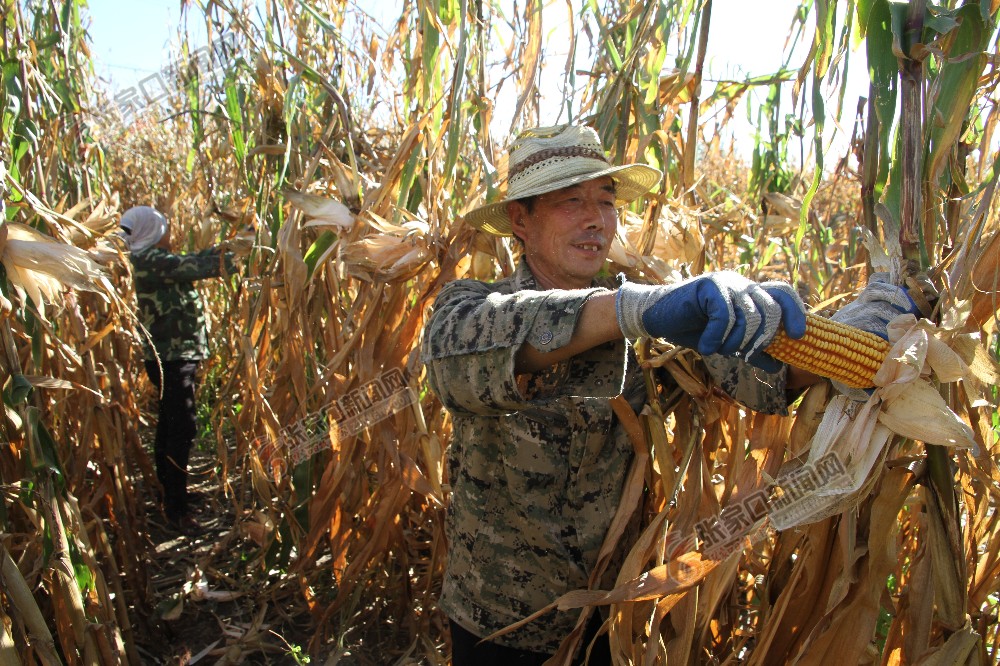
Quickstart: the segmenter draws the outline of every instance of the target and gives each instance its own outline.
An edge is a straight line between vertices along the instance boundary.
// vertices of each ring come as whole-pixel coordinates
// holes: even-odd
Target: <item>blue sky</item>
[[[120,91],[157,72],[173,60],[181,15],[180,0],[89,0],[90,29],[96,71],[112,91]],[[788,30],[799,0],[768,0],[764,3],[741,0],[714,0],[704,89],[707,94],[714,79],[763,74],[776,70],[783,63]],[[863,50],[852,53],[853,61],[845,104],[844,132],[849,132],[858,95],[867,94],[867,78],[863,61]],[[375,16],[398,17],[399,0],[356,0],[357,4]],[[548,10],[555,15],[551,43],[559,44],[559,25],[565,12],[565,4],[547,2]],[[197,47],[207,42],[203,24],[196,14],[188,21]],[[738,135],[750,135],[752,128],[742,112],[730,128]],[[832,153],[841,154],[849,137],[843,136],[835,145]],[[791,61],[794,67],[801,59],[801,54]],[[835,128],[828,123],[828,136]],[[766,93],[760,90],[758,98]]]
[[[178,42],[177,31],[180,21],[180,0],[90,0],[88,12],[91,18],[89,30],[96,72],[101,79],[109,83],[112,91],[133,85],[142,78],[158,71],[172,59],[171,54]],[[190,20],[193,35],[202,36],[199,45],[205,44],[204,29],[199,20]]]

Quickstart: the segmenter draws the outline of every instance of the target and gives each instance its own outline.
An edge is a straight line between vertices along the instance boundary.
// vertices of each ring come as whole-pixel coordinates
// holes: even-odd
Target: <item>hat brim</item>
[[[659,181],[662,175],[659,170],[644,164],[633,164],[612,167],[555,181],[551,181],[538,188],[524,192],[516,199],[507,199],[475,208],[464,215],[463,221],[480,230],[498,236],[512,236],[511,223],[506,211],[507,204],[511,201],[522,199],[550,192],[602,177],[611,176],[615,183],[616,205],[621,206],[629,204],[651,190]]]

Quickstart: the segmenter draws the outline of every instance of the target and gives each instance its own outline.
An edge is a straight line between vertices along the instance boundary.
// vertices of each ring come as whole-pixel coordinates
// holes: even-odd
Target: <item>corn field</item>
[[[874,408],[853,406],[824,383],[808,390],[788,417],[755,414],[718,395],[694,353],[645,341],[636,346],[640,359],[675,376],[680,391],[656,393],[641,415],[615,404],[637,452],[620,512],[641,505],[645,530],[631,543],[613,529],[605,544],[629,552],[613,590],[581,590],[553,601],[554,612],[581,613],[580,630],[564,640],[557,662],[567,664],[591,612],[604,612],[616,664],[1000,664],[1000,471],[996,299],[1000,271],[998,1],[807,0],[788,18],[787,65],[770,76],[711,82],[703,76],[716,21],[712,0],[485,3],[480,0],[415,0],[375,19],[350,2],[181,0],[184,24],[204,23],[213,49],[200,52],[181,35],[179,57],[162,73],[170,94],[124,119],[93,73],[84,0],[3,0],[0,248],[0,664],[281,663],[450,664],[446,619],[435,606],[448,549],[443,530],[449,488],[444,463],[451,431],[448,415],[425,384],[417,347],[428,311],[442,285],[457,278],[497,279],[513,271],[516,248],[458,222],[463,212],[502,192],[506,138],[525,126],[584,121],[597,129],[614,160],[647,162],[665,174],[655,192],[624,212],[608,270],[651,281],[721,269],[792,282],[816,311],[838,309],[874,271],[925,271],[940,292],[932,316],[895,341]],[[151,583],[156,480],[148,436],[151,389],[145,376],[129,261],[115,233],[120,213],[134,205],[155,205],[171,219],[184,249],[200,249],[251,226],[256,245],[239,275],[203,286],[213,348],[198,393],[216,497],[231,519],[165,594]],[[789,492],[786,480],[830,455],[842,461],[845,485],[800,519],[729,520],[759,497]],[[177,619],[216,600],[237,600],[248,622],[219,622],[197,656],[165,653]],[[747,111],[758,131],[746,160],[725,137],[728,119]],[[848,100],[844,81],[860,49],[867,55],[869,95]],[[848,154],[830,154],[831,117],[852,131]],[[407,398],[377,418],[357,421],[389,394]],[[708,534],[722,523],[727,547],[707,549]]]

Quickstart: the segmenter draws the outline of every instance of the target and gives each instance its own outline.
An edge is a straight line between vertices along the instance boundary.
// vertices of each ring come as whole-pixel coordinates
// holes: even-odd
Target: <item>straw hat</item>
[[[501,201],[476,208],[468,212],[463,219],[474,227],[495,235],[511,236],[511,223],[506,212],[507,202],[550,192],[586,181],[606,176],[612,177],[615,183],[616,204],[620,206],[628,204],[647,192],[659,181],[662,172],[645,164],[611,166],[596,131],[592,127],[577,125],[563,125],[529,129],[521,133],[509,148],[507,187],[506,197]]]

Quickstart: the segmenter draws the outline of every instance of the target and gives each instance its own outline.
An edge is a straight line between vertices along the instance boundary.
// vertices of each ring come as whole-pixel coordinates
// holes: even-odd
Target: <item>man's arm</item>
[[[550,352],[541,352],[528,342],[522,344],[516,353],[514,370],[518,374],[534,373],[566,360],[594,347],[613,340],[622,339],[623,335],[618,324],[615,307],[615,291],[592,295],[583,306],[571,339],[568,344]]]
[[[809,371],[801,369],[788,364],[787,382],[786,389],[803,389],[823,381],[823,378]]]
[[[515,356],[515,373],[520,374],[537,372],[611,340],[621,339],[623,335],[618,324],[615,308],[615,292],[593,295],[584,305],[572,337],[569,343],[551,352],[541,352],[529,343],[522,344]],[[822,381],[823,378],[808,371],[788,365],[787,389],[802,389]]]
[[[593,397],[612,397],[620,392],[626,366],[625,343],[615,321],[613,293],[603,289],[535,291],[531,290],[507,292],[504,285],[497,286],[468,280],[460,280],[447,284],[437,297],[424,331],[421,356],[427,370],[428,383],[448,409],[458,412],[480,414],[505,414],[531,406],[538,399],[548,400],[557,395],[583,395]],[[551,390],[542,395],[524,396],[518,382],[518,375],[557,364],[561,368],[571,356],[573,369],[551,378]],[[595,346],[615,338],[619,341],[605,355],[603,345],[594,358]],[[606,374],[600,382],[593,382],[596,362]],[[518,355],[527,361],[518,364]],[[582,317],[586,305],[589,313]]]
[[[231,254],[223,254],[218,248],[214,247],[196,253],[176,254],[155,248],[136,254],[133,258],[133,262],[137,269],[158,279],[180,282],[193,282],[202,279],[220,277],[224,261],[227,272],[234,272],[235,266]]]

